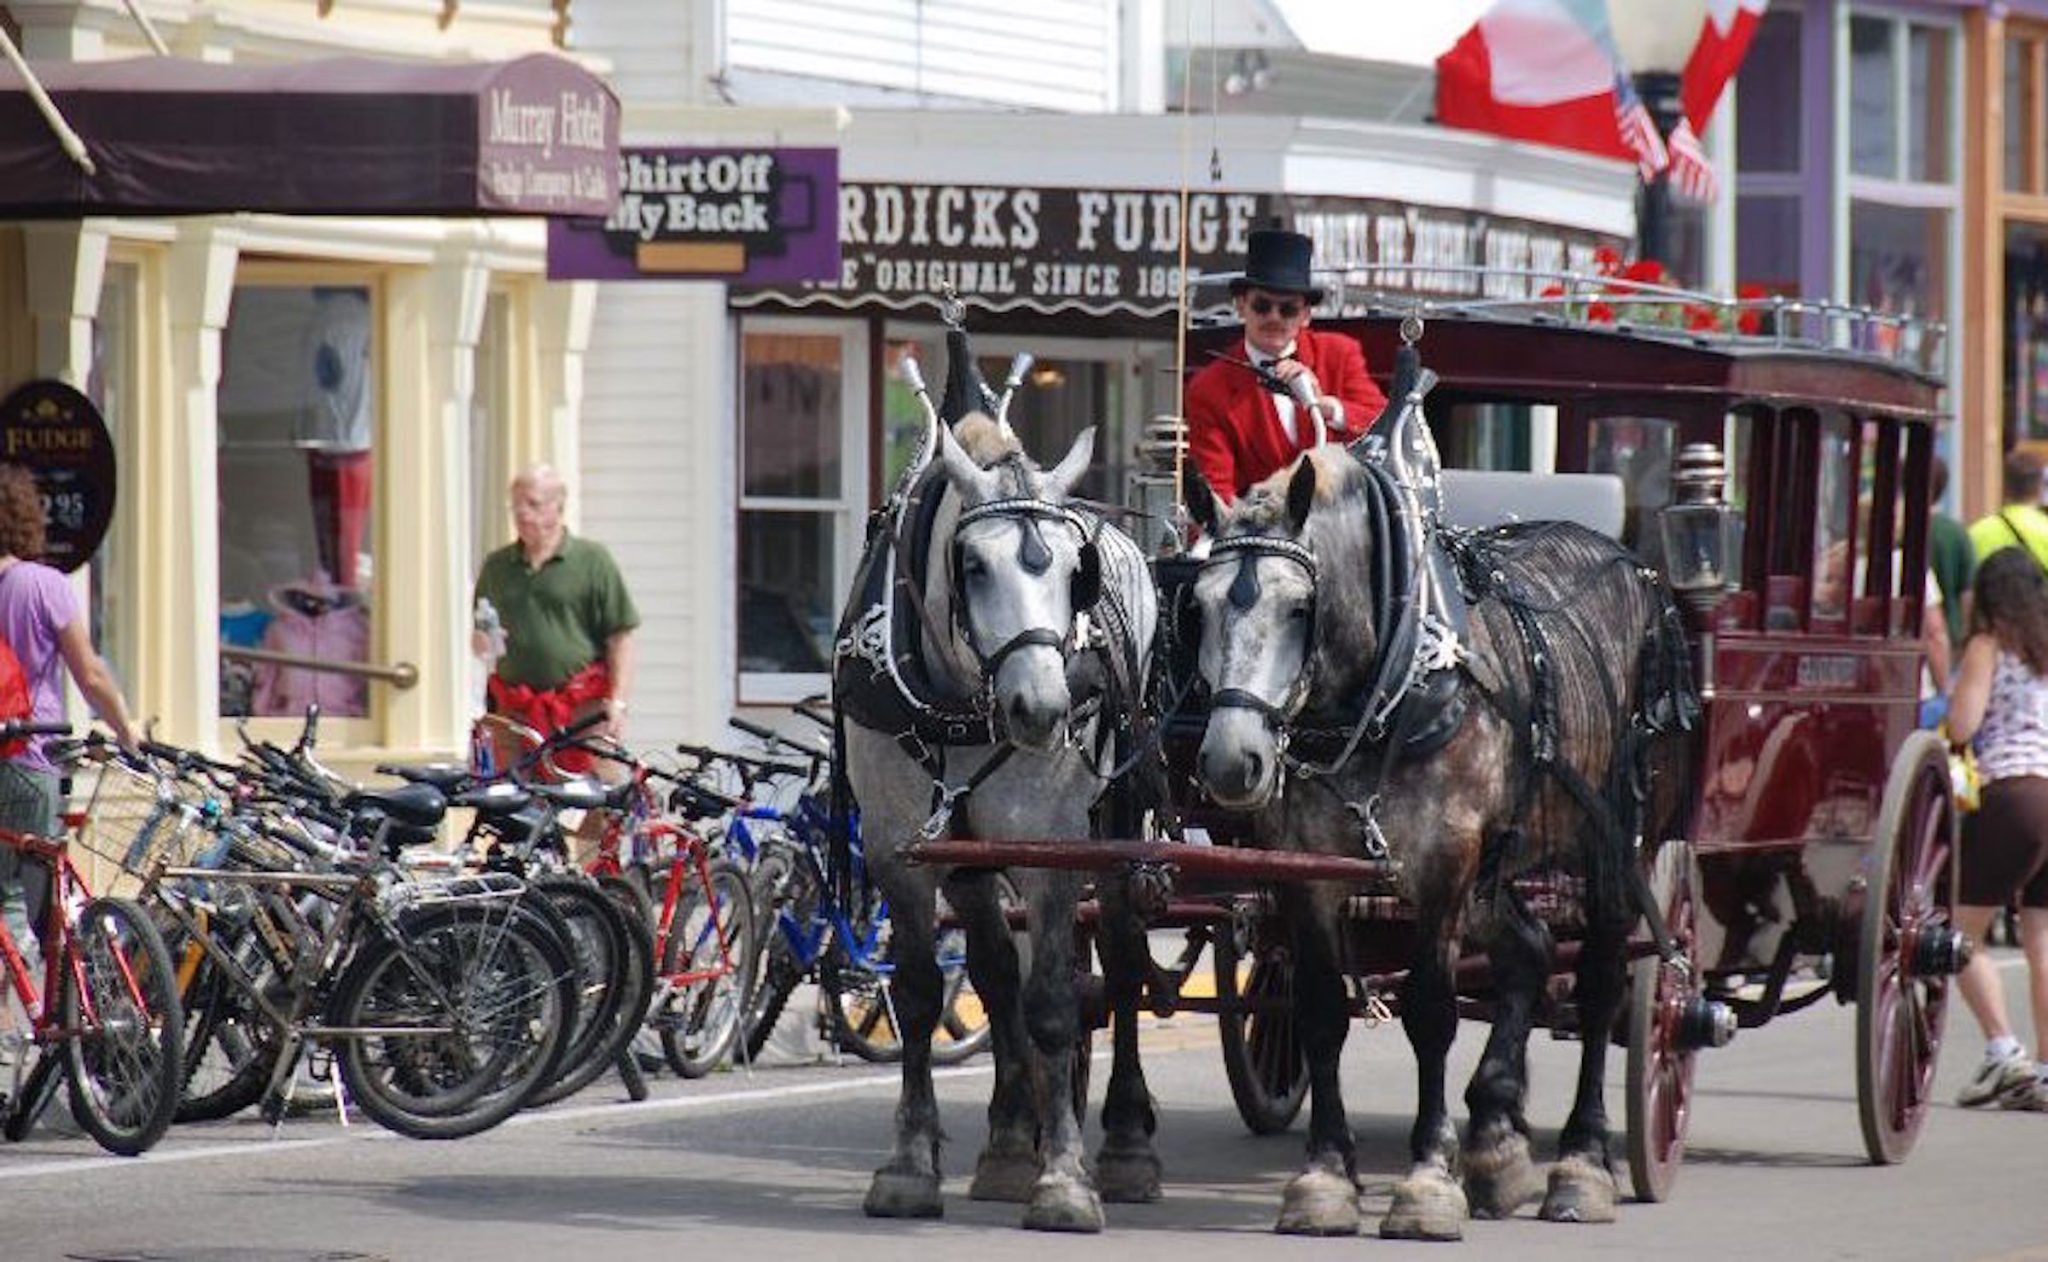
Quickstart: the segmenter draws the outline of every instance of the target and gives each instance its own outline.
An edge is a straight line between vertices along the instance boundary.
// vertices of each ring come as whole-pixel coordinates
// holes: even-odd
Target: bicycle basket
[[[111,759],[97,766],[85,817],[73,844],[105,865],[133,877],[145,877],[160,859],[171,866],[213,866],[226,842],[202,823],[201,796],[188,786],[139,771]]]

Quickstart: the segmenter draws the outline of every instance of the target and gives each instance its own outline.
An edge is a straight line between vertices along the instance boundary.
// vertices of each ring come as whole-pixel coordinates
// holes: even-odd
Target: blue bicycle
[[[754,956],[759,964],[744,1021],[746,1053],[750,1059],[761,1052],[797,986],[808,977],[816,981],[824,1001],[826,1033],[833,1043],[870,1062],[888,1063],[901,1059],[901,1037],[888,986],[894,968],[889,956],[890,922],[886,900],[865,881],[857,818],[849,847],[851,903],[842,903],[831,865],[831,817],[824,790],[827,755],[766,728],[737,719],[733,725],[775,747],[811,759],[814,774],[788,808],[755,803],[735,813],[727,832],[730,849],[750,863],[761,936]],[[990,1024],[966,970],[966,936],[950,916],[941,896],[937,958],[945,981],[943,1014],[933,1039],[933,1062],[956,1065],[988,1046]],[[1021,904],[1007,877],[999,877],[999,895],[1008,909]]]

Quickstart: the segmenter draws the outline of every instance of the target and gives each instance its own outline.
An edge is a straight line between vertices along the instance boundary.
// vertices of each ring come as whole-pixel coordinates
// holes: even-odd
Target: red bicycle
[[[71,1109],[77,1122],[104,1148],[119,1155],[138,1155],[163,1136],[179,1104],[184,1025],[172,956],[155,924],[138,905],[122,898],[91,898],[69,856],[69,839],[0,829],[0,846],[50,870],[51,888],[40,937],[43,955],[41,987],[23,951],[0,921],[0,960],[29,1026],[23,1048],[34,1053],[17,1060],[1,1130],[12,1142],[24,1139],[54,1098],[60,1077],[68,1083]],[[64,724],[0,723],[0,745],[29,736],[69,736]]]

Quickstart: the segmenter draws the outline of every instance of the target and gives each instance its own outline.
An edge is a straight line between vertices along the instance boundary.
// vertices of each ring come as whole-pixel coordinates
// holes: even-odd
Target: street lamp
[[[1735,550],[1735,512],[1723,497],[1727,474],[1722,452],[1712,443],[1693,443],[1684,445],[1674,457],[1671,477],[1672,501],[1659,512],[1667,579],[1685,615],[1689,631],[1698,650],[1697,677],[1701,699],[1711,699],[1714,688],[1714,621],[1729,587],[1728,563]]]
[[[1711,0],[1607,0],[1611,29],[1622,61],[1661,138],[1668,138],[1682,117],[1681,74],[1702,32]],[[1638,193],[1638,248],[1640,257],[1670,266],[1672,215],[1668,171],[1644,181]]]

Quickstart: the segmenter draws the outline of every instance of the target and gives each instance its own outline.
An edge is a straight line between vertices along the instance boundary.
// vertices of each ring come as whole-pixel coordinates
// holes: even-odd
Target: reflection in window
[[[1858,470],[1853,460],[1852,425],[1847,417],[1833,413],[1822,420],[1819,462],[1820,482],[1815,521],[1813,611],[1814,617],[1838,618],[1846,612],[1849,580],[1849,542],[1857,499],[1867,500],[1856,487]]]
[[[1773,294],[1797,295],[1800,291],[1802,216],[1800,199],[1797,195],[1771,196],[1744,193],[1737,199],[1736,272],[1742,285],[1756,285]]]
[[[1897,132],[1898,110],[1893,54],[1895,23],[1885,19],[1857,16],[1850,21],[1850,166],[1855,174],[1891,179],[1898,176]]]
[[[1933,320],[1944,320],[1948,285],[1947,210],[1936,208],[1893,206],[1859,200],[1852,203],[1850,218],[1851,301],[1878,311]],[[1856,348],[1883,353],[1914,352],[1918,347],[1900,344],[1899,338],[1917,336],[1913,332],[1875,326],[1865,331],[1873,344]]]
[[[369,656],[376,378],[373,372],[372,295],[363,286],[240,285],[235,292],[223,341],[223,369],[219,389],[220,636],[223,644],[252,645],[309,658],[359,663]],[[312,669],[224,662],[221,683],[223,715],[299,715],[309,703],[343,717],[368,714],[367,692],[362,678]]]
[[[845,466],[845,342],[839,334],[749,330],[743,336],[741,419],[741,491],[737,598],[739,667],[745,673],[820,675],[827,673],[841,584],[835,564],[840,516],[861,490]]]
[[[1615,474],[1622,480],[1625,496],[1623,540],[1647,565],[1662,569],[1663,546],[1657,511],[1670,502],[1670,472],[1677,431],[1676,423],[1667,419],[1638,417],[1601,417],[1590,421],[1587,472]]]
[[[1945,28],[1918,26],[1908,27],[1908,60],[1907,161],[1906,180],[1941,184],[1952,178],[1949,145],[1949,104],[1951,96],[1951,37]]]
[[[1801,167],[1801,129],[1787,122],[1806,117],[1801,103],[1800,14],[1776,7],[1763,15],[1736,83],[1737,166],[1742,173],[1797,173]]]

